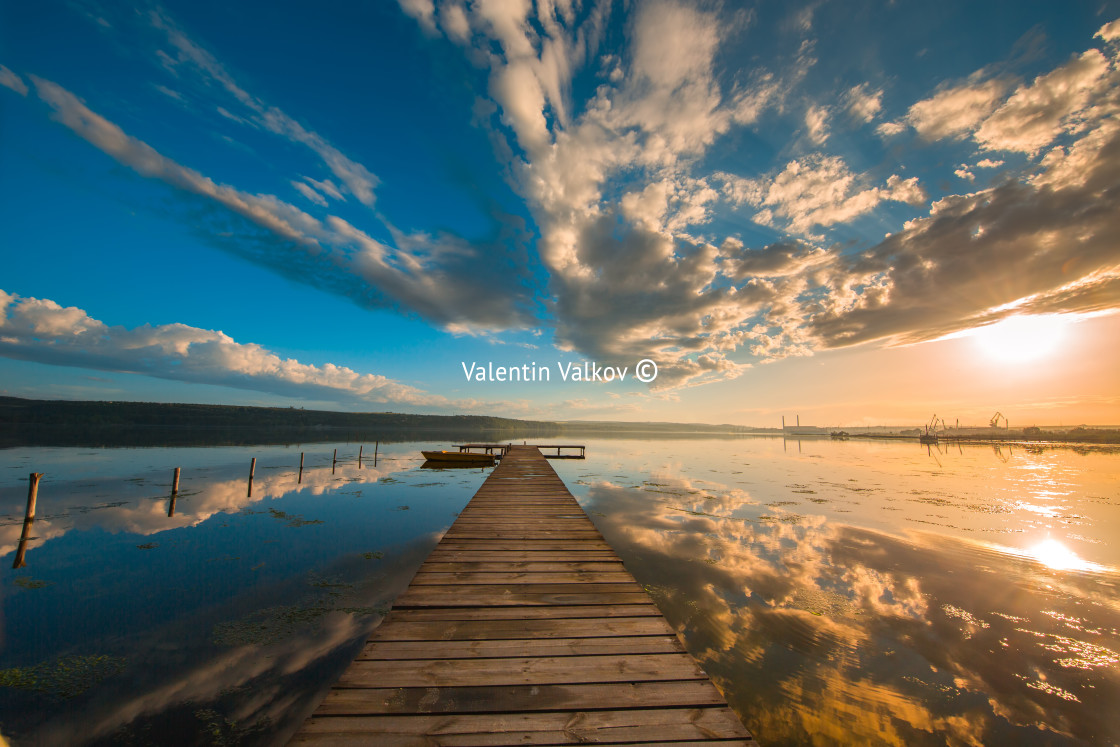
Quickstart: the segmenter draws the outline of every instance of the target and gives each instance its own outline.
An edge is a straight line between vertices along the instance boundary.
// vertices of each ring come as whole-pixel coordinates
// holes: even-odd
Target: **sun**
[[[1054,353],[1066,335],[1068,323],[1061,315],[1046,315],[1012,316],[994,324],[974,329],[971,334],[976,344],[990,357],[1001,362],[1018,363],[1031,362]]]

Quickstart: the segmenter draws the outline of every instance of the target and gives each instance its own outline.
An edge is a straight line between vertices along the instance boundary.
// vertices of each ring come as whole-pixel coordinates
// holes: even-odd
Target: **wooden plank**
[[[499,687],[381,688],[331,690],[316,715],[356,715],[402,713],[431,713],[492,711],[497,702],[507,712],[527,711],[605,709],[645,707],[724,705],[723,697],[709,680],[686,680],[686,681],[505,686]]]
[[[611,549],[605,541],[588,539],[576,540],[568,540],[552,538],[536,540],[508,539],[503,540],[499,537],[482,539],[471,539],[467,538],[447,539],[441,542],[441,549],[448,550],[485,551],[500,550],[537,551],[545,550],[554,551],[563,551],[575,553],[589,551],[610,551]]]
[[[641,604],[573,605],[558,607],[474,607],[452,608],[414,608],[410,609],[394,608],[382,626],[390,621],[445,621],[562,619],[595,617],[608,618],[655,617],[663,619],[659,610],[652,604],[647,596]]]
[[[337,683],[337,687],[426,687],[480,685],[511,685],[598,682],[622,682],[697,679],[705,679],[706,675],[688,654],[638,654],[550,657],[516,657],[489,659],[382,661],[375,662],[355,661],[343,674]]]
[[[429,562],[507,562],[511,563],[526,562],[572,562],[576,563],[591,562],[622,562],[612,551],[580,551],[578,555],[565,551],[535,550],[517,550],[466,551],[446,550],[437,547],[429,557]]]
[[[609,572],[601,571],[550,572],[542,571],[524,571],[506,572],[490,571],[488,572],[418,572],[412,581],[413,585],[456,585],[481,584],[485,585],[502,584],[541,584],[564,583],[632,583],[632,576],[624,571]]]
[[[448,562],[435,562],[430,559],[421,566],[419,573],[447,573],[470,572],[478,573],[499,572],[576,572],[580,571],[609,572],[624,570],[623,561],[598,561],[580,562],[546,561],[542,562],[534,561],[494,562],[478,561]]]
[[[632,592],[620,592],[575,590],[568,592],[547,592],[538,590],[514,591],[507,589],[485,592],[472,592],[469,599],[458,587],[437,587],[432,591],[426,591],[434,587],[409,588],[393,606],[408,607],[538,606],[605,604],[640,604],[649,599],[644,591]],[[569,585],[577,589],[579,585]],[[480,585],[474,588],[487,588]]]
[[[519,657],[552,657],[585,655],[682,653],[683,649],[675,635],[663,636],[627,636],[537,639],[514,638],[497,640],[376,641],[367,643],[354,661],[422,659],[440,658],[447,659]]]
[[[395,737],[426,736],[433,744],[460,745],[547,744],[616,741],[743,738],[746,730],[727,707],[711,706],[698,708],[632,709],[603,711],[567,711],[535,713],[379,715],[361,717],[341,716],[312,717],[299,737],[318,736],[347,737],[369,733],[371,727],[388,740]],[[302,743],[298,737],[293,743]]]
[[[503,620],[499,619],[447,621],[410,621],[401,617],[406,611],[391,612],[393,624],[383,624],[374,630],[370,641],[418,641],[522,639],[529,636],[535,639],[619,636],[672,635],[674,630],[659,616],[607,618],[603,617],[556,619],[552,618]]]

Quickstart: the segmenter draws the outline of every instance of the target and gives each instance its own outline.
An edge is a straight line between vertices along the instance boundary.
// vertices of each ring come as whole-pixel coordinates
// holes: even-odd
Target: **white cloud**
[[[735,202],[745,202],[761,209],[755,220],[769,226],[774,223],[774,215],[783,218],[785,227],[795,234],[810,235],[815,227],[826,227],[851,220],[870,211],[885,200],[919,204],[927,198],[914,177],[907,179],[892,174],[884,187],[864,186],[858,176],[852,173],[841,158],[834,156],[812,156],[789,162],[781,172],[771,179],[744,179],[724,174],[725,193]]]
[[[326,199],[305,182],[294,180],[290,182],[294,188],[308,200],[322,207],[326,207],[327,203]]]
[[[1100,28],[1094,36],[1100,38],[1105,41],[1110,42],[1120,39],[1120,19],[1116,19],[1106,24]]]
[[[466,45],[470,40],[471,36],[470,22],[463,5],[458,2],[445,2],[439,9],[439,21],[440,27],[448,37],[460,44]]]
[[[872,90],[869,84],[863,83],[849,89],[846,95],[847,109],[851,116],[864,123],[870,123],[881,111],[883,90]]]
[[[816,145],[823,145],[828,138],[829,134],[829,129],[827,120],[829,115],[829,111],[827,107],[821,106],[812,106],[807,109],[805,116],[805,123],[809,139]]]
[[[1007,84],[999,79],[982,80],[973,80],[961,85],[943,90],[928,99],[916,103],[910,108],[905,120],[926,140],[936,140],[944,138],[962,138],[974,129],[997,108],[1007,88]]]
[[[538,80],[528,62],[516,61],[495,72],[491,85],[491,93],[494,99],[502,108],[504,122],[513,129],[521,146],[532,155],[540,154],[552,143],[544,115],[545,99]]]
[[[984,168],[988,169],[997,168],[1004,164],[1004,160],[995,160],[986,158],[979,161],[975,166],[977,168]]]
[[[882,137],[893,137],[901,133],[907,129],[907,125],[901,122],[883,122],[875,129]]]
[[[5,66],[0,65],[0,85],[10,89],[22,96],[26,96],[29,91],[27,84],[22,79],[22,78]]]
[[[455,403],[380,375],[358,373],[349,368],[328,363],[320,367],[282,358],[257,344],[238,343],[224,333],[177,324],[128,328],[107,325],[75,307],[63,307],[49,299],[23,298],[0,290],[0,355],[52,364],[140,374],[179,381],[227,386],[285,395],[367,402],[449,406]]]
[[[1108,61],[1098,50],[1090,49],[1065,65],[1034,80],[1032,84],[1019,87],[1010,98],[979,126],[975,133],[975,140],[988,150],[1007,150],[1034,154],[1050,143],[1069,125],[1076,127],[1083,112],[1104,81],[1108,89],[1114,87],[1115,77],[1110,81],[1106,79],[1109,69]]]
[[[324,195],[339,201],[343,201],[346,199],[338,187],[332,181],[328,179],[321,181],[317,181],[308,177],[303,177],[304,181],[309,185]]]
[[[418,21],[424,29],[433,33],[436,31],[435,20],[435,7],[432,0],[398,0],[401,8],[404,12]]]

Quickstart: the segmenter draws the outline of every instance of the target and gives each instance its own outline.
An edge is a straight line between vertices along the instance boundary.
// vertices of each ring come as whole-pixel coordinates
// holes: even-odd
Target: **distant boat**
[[[919,435],[919,442],[923,444],[934,444],[938,443],[938,435],[933,432],[927,432]]]
[[[495,463],[495,455],[489,454],[453,451],[421,451],[427,461],[436,462],[467,463],[484,465]]]
[[[850,436],[848,432],[842,430],[838,431],[831,431],[830,435],[832,439],[843,440],[848,440]]]

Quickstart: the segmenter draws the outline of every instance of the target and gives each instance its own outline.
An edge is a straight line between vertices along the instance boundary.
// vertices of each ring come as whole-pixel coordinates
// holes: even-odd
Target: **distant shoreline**
[[[594,421],[539,421],[477,415],[428,415],[386,412],[357,413],[293,408],[139,402],[42,400],[0,396],[0,447],[27,445],[227,445],[261,443],[273,444],[347,440],[401,441],[476,438],[482,433],[495,442],[557,436],[629,436],[645,438],[690,438],[720,436],[764,436],[797,439],[831,438],[830,429],[809,427],[766,428],[718,424]],[[1120,428],[1079,426],[1071,429],[1030,428],[1012,430],[950,429],[939,436],[942,441],[963,443],[1092,444],[1120,444]],[[864,439],[917,440],[918,428],[854,428],[846,437]]]

